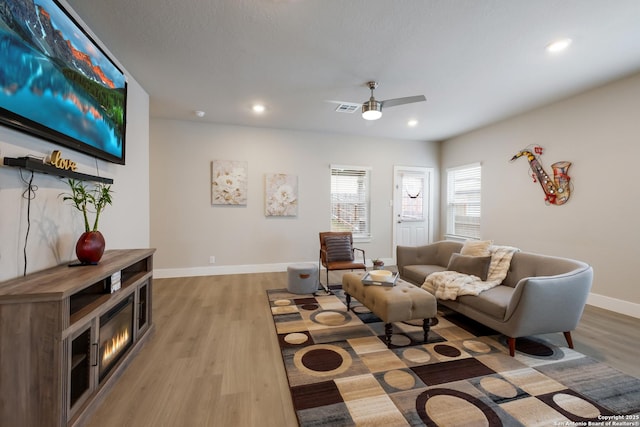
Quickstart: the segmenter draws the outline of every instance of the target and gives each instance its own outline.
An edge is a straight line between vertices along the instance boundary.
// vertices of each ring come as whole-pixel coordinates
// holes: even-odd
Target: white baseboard
[[[587,300],[587,304],[636,318],[640,318],[640,304],[613,298],[606,296],[593,293],[590,293]]]
[[[239,274],[274,272],[286,272],[289,265],[296,264],[296,262],[290,263],[263,264],[245,265],[208,266],[201,267],[164,269],[154,269],[153,274],[155,278],[166,278],[187,277],[216,275]],[[384,258],[383,261],[388,265],[392,265],[394,261],[392,258]],[[319,261],[302,261],[302,263],[311,263],[317,265]],[[371,260],[367,260],[366,266],[372,267]]]
[[[188,268],[160,269],[154,269],[153,274],[155,278],[167,278],[186,277],[201,276],[217,275],[240,274],[261,273],[270,272],[283,272],[287,271],[287,267],[294,263],[279,263],[277,264],[236,265],[198,267]],[[315,264],[317,265],[317,260]]]
[[[274,264],[234,265],[167,269],[154,269],[154,278],[169,278],[235,274],[243,274],[273,272],[286,272],[288,266],[295,263],[278,263]],[[640,304],[625,301],[594,293],[590,293],[587,302],[587,304],[636,318],[640,318]],[[393,264],[393,259],[384,259],[385,263]],[[304,263],[312,263],[317,265],[317,261],[308,261]],[[370,263],[368,259],[367,265],[371,267]]]

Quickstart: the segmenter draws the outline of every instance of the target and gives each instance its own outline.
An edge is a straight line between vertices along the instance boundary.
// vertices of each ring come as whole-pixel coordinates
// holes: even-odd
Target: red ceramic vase
[[[76,245],[76,254],[79,261],[84,264],[97,264],[103,255],[105,247],[105,241],[103,235],[98,231],[91,231],[89,232],[84,232],[80,237]]]

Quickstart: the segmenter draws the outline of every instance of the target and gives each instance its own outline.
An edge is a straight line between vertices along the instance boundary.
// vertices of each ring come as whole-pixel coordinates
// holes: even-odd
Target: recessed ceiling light
[[[206,113],[204,111],[198,110],[196,111],[194,111],[194,113],[197,117],[201,118],[205,116]]]
[[[265,110],[265,106],[261,104],[254,104],[252,107],[252,109],[254,112],[259,114],[264,112]]]
[[[551,53],[557,53],[563,51],[569,47],[573,41],[569,38],[565,38],[553,42],[548,45],[547,44],[546,50]]]
[[[417,120],[413,119],[412,119],[408,121],[407,124],[409,127],[413,127],[417,126],[418,122]]]

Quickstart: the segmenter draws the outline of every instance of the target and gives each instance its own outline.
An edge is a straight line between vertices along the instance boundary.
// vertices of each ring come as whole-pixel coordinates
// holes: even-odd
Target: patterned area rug
[[[334,296],[293,295],[285,289],[267,291],[294,405],[301,426],[445,426],[511,426],[640,425],[640,379],[632,377],[565,347],[558,347],[538,339],[517,339],[516,357],[510,357],[503,336],[456,313],[439,311],[429,334],[428,342],[424,344],[421,321],[396,323],[390,349],[383,343],[384,324],[365,307],[352,299],[352,311],[347,313],[343,290],[332,288]]]

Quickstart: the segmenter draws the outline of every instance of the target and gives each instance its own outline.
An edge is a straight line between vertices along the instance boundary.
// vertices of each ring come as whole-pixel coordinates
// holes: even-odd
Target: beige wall
[[[640,281],[638,274],[638,251],[635,244],[640,240],[638,213],[640,206],[640,189],[637,184],[640,177],[638,162],[640,158],[640,73],[568,99],[466,134],[443,143],[441,168],[444,178],[445,168],[482,161],[482,237],[499,243],[514,245],[523,250],[580,259],[592,264],[595,274],[590,303],[637,316],[640,310]],[[516,152],[530,145],[541,145],[545,150],[541,158],[546,171],[551,174],[550,164],[563,160],[573,162],[568,174],[572,177],[573,191],[569,202],[562,206],[545,206],[541,185],[532,182],[526,158],[508,161]],[[441,207],[442,214],[446,208],[444,198]]]
[[[288,262],[317,262],[319,246],[317,232],[329,230],[330,164],[372,166],[372,242],[357,244],[366,251],[367,257],[392,258],[392,214],[390,205],[394,165],[437,167],[438,144],[305,132],[151,119],[151,243],[157,250],[155,261],[157,275],[172,276],[233,272],[282,270]],[[210,194],[210,164],[213,159],[247,161],[249,178],[247,207],[212,206]],[[296,218],[264,217],[264,177],[265,173],[284,173],[298,176],[299,196],[299,212]],[[209,265],[209,256],[216,256],[216,265]]]
[[[143,247],[149,247],[149,100],[147,92],[129,75],[128,86],[126,167],[97,160],[99,175],[114,178],[113,206],[108,206],[101,217],[100,228],[105,237],[107,249]],[[64,204],[59,194],[67,191],[67,185],[60,178],[43,174],[35,174],[33,182],[37,187],[30,209],[31,225],[27,245],[27,272],[36,271],[75,259],[75,243],[84,229],[80,214],[71,207]],[[23,196],[26,187],[17,168],[0,167],[0,281],[23,275],[24,266],[23,251],[27,227],[27,201]],[[46,156],[56,149],[62,150],[64,158],[70,158],[78,163],[78,172],[96,174],[96,161],[92,158],[46,141],[0,126],[0,164],[3,157]],[[24,179],[30,179],[30,172],[24,171]]]

